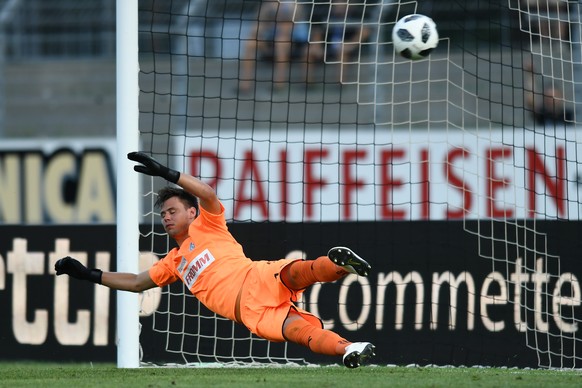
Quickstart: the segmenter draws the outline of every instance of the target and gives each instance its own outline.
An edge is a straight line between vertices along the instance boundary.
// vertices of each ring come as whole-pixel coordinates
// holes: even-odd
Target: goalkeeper
[[[334,332],[324,329],[320,319],[294,304],[305,289],[317,282],[333,282],[351,273],[366,276],[371,268],[369,264],[345,246],[330,249],[327,256],[321,256],[314,260],[288,259],[273,261],[254,261],[246,257],[241,246],[228,231],[224,214],[224,207],[211,187],[193,176],[170,169],[140,151],[128,154],[128,159],[140,163],[134,167],[135,171],[153,176],[159,176],[181,187],[167,187],[160,190],[156,204],[159,208],[163,226],[168,235],[174,239],[178,245],[148,270],[138,274],[109,272],[87,268],[74,258],[66,257],[56,261],[55,268],[57,275],[67,274],[72,277],[97,283],[113,289],[137,292],[168,285],[180,279],[198,300],[215,313],[244,325],[253,333],[268,340],[277,342],[288,341],[308,347],[312,352],[333,356],[343,356],[343,364],[349,368],[355,368],[369,361],[374,354],[375,347],[369,342],[350,342]]]

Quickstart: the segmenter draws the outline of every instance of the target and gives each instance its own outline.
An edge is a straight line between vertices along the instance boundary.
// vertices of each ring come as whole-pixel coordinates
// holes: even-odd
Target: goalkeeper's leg
[[[301,260],[293,262],[285,267],[281,272],[281,281],[289,288],[297,291],[302,290],[318,282],[332,282],[340,279],[350,273],[366,276],[371,267],[368,263],[348,248],[344,247],[334,247],[328,252],[328,256],[322,256],[314,260],[302,261]]]
[[[375,353],[375,347],[371,343],[365,342],[360,342],[352,343],[332,331],[323,329],[315,326],[306,320],[299,314],[291,310],[283,326],[283,335],[288,341],[305,346],[315,353],[336,356],[342,355],[344,365],[349,368],[355,368],[367,363]]]
[[[280,274],[282,283],[289,288],[296,291],[302,290],[318,282],[332,282],[341,278],[349,273],[335,264],[326,256],[322,256],[314,260],[300,260],[293,262],[282,269]]]
[[[319,354],[323,354],[332,356],[344,354],[346,346],[350,345],[350,342],[330,330],[326,330],[315,326],[306,320],[292,309],[283,326],[283,335],[288,341],[308,347],[312,351]]]

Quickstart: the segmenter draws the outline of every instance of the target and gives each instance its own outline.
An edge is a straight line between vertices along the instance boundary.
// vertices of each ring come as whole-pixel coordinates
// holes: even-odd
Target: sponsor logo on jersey
[[[182,273],[184,269],[187,264],[187,259],[183,256],[182,255],[181,261],[177,269],[180,273]]]
[[[191,289],[199,276],[215,259],[208,249],[205,250],[193,259],[189,264],[184,273],[183,280],[186,285],[188,289]]]

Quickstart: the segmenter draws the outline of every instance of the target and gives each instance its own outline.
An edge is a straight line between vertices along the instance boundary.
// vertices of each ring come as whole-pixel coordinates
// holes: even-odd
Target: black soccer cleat
[[[337,265],[342,267],[348,272],[362,276],[367,276],[371,268],[370,264],[360,257],[347,247],[335,247],[330,249],[328,253],[328,257]]]
[[[344,356],[343,357],[343,361],[344,365],[348,368],[356,368],[360,366],[368,363],[375,354],[375,346],[368,342],[355,342],[346,347]]]

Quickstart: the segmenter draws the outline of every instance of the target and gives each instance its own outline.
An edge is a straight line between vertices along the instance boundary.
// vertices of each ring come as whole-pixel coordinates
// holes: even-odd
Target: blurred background
[[[91,136],[115,136],[115,0],[0,0],[0,138]],[[156,28],[163,34],[168,28],[168,21],[174,33],[189,33],[190,57],[221,59],[225,70],[223,85],[228,81],[227,71],[230,66],[235,80],[241,49],[241,43],[260,4],[259,0],[175,0],[171,1],[139,0],[140,24],[150,32],[140,34],[140,51],[145,54],[152,51],[175,50],[165,34],[156,35]],[[459,46],[467,50],[483,44],[493,47],[519,48],[529,44],[529,38],[519,30],[519,14],[496,2],[439,0],[419,2],[419,11],[430,15],[437,22],[440,36],[450,38],[450,48],[440,47],[436,55],[453,55]],[[384,4],[384,19],[394,21],[395,13],[405,14],[407,4],[384,0],[369,1]],[[360,90],[344,91],[345,109]],[[231,90],[221,91],[220,85],[214,90],[205,90],[208,96],[216,95],[218,89],[223,99]],[[386,29],[380,36],[389,41],[390,30]],[[507,28],[493,28],[491,20],[498,22]],[[462,66],[472,67],[468,56]],[[238,117],[236,111],[232,114],[224,113],[225,117]],[[516,77],[515,83],[521,84],[521,77]],[[389,117],[388,121],[397,122],[396,117]],[[327,93],[332,102],[334,92]],[[222,109],[232,109],[227,105],[222,105]],[[388,44],[384,50],[393,50]],[[516,67],[522,65],[516,59]],[[497,119],[503,121],[499,112]]]

